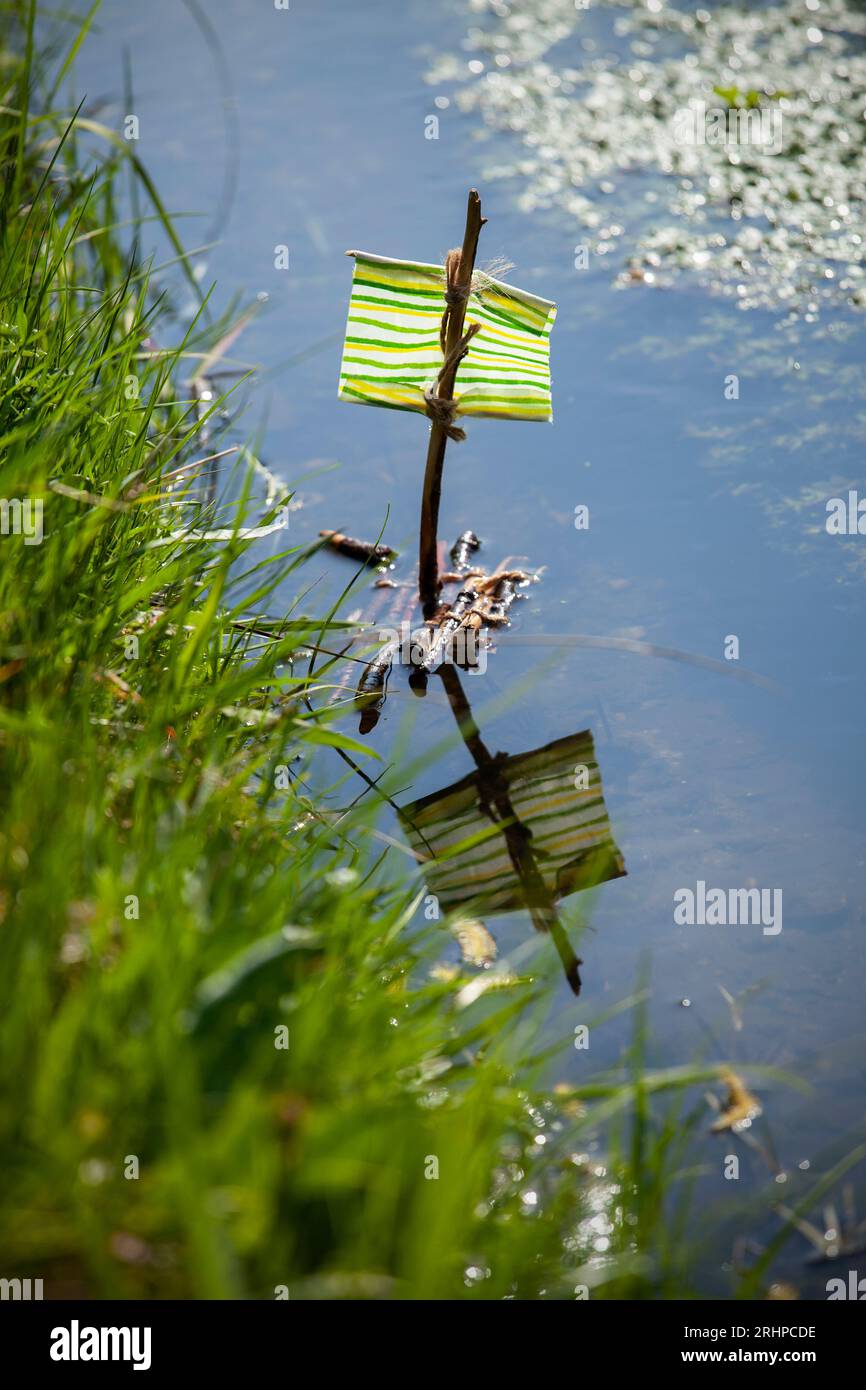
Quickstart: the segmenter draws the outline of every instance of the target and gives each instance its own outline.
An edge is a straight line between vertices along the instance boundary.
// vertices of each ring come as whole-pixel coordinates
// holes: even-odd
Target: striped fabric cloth
[[[611,834],[591,732],[584,731],[529,752],[504,759],[501,768],[516,818],[532,833],[531,848],[546,888],[554,902],[575,892],[626,874],[623,858]],[[471,906],[479,912],[507,912],[527,905],[502,832],[476,843],[470,842],[495,823],[481,805],[479,775],[476,771],[460,781],[402,808],[401,817],[410,846],[427,861],[424,870],[428,891],[436,895],[444,912]],[[589,784],[584,790],[575,788],[575,771],[585,765]]]
[[[442,266],[398,261],[354,251],[355,263],[338,397],[346,401],[425,413],[424,388],[432,386],[443,364],[438,332],[444,308],[444,270]],[[457,415],[549,421],[552,417],[549,340],[556,313],[556,305],[486,276],[481,292],[472,292],[467,303],[465,322],[482,324],[459,368],[456,385]]]

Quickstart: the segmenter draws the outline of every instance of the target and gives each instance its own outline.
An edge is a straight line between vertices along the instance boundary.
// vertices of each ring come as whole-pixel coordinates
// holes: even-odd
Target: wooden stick
[[[434,420],[429,437],[422,497],[419,556],[419,594],[425,619],[433,616],[438,602],[439,578],[436,548],[441,487],[447,436],[444,424]],[[481,214],[481,202],[478,192],[474,189],[469,192],[465,232],[456,279],[456,286],[465,293],[458,303],[452,305],[448,319],[445,347],[446,358],[457,349],[463,334],[466,307],[475,261],[479,233],[486,220]],[[438,394],[445,398],[453,398],[457,364],[439,382]]]
[[[380,545],[350,537],[341,532],[327,529],[319,531],[319,536],[324,539],[331,548],[352,559],[362,560],[371,565],[386,563],[395,558],[396,554],[390,546]]]

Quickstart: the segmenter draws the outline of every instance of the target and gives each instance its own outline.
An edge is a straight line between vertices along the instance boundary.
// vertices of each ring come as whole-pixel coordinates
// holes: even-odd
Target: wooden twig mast
[[[437,392],[441,399],[453,399],[458,364],[457,355],[463,335],[466,306],[470,291],[480,231],[486,220],[481,214],[481,199],[476,189],[469,192],[463,245],[459,252],[449,252],[449,267],[444,350],[446,366],[438,382]],[[434,419],[430,431],[423,488],[420,530],[419,569],[419,594],[425,619],[433,616],[438,602],[439,580],[437,554],[437,533],[443,468],[448,435],[444,420]]]

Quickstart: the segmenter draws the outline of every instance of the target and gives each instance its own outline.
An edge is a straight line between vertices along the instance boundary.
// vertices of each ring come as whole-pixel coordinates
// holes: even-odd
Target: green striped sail
[[[338,394],[345,401],[425,413],[424,389],[433,385],[444,362],[439,343],[439,329],[444,307],[444,267],[396,260],[354,251],[355,264]],[[549,341],[556,312],[555,304],[485,276],[480,291],[469,294],[465,322],[482,324],[457,372],[456,414],[546,421],[552,418]]]
[[[516,818],[532,832],[531,848],[547,891],[554,902],[574,892],[626,874],[623,858],[613,838],[603,796],[602,784],[591,731],[584,731],[526,753],[503,759],[499,766]],[[523,887],[514,868],[501,830],[489,838],[493,819],[484,810],[478,771],[401,809],[401,817],[408,840],[421,859],[428,891],[436,895],[443,910],[451,911],[471,906],[479,912],[507,912],[527,905]],[[587,768],[587,787],[575,787],[575,772],[577,768]],[[471,841],[484,831],[488,836],[476,844]]]

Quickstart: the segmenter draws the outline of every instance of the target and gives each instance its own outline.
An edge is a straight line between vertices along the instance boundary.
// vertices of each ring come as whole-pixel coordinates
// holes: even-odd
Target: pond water
[[[552,1027],[562,1032],[632,992],[644,953],[652,962],[651,1063],[677,1066],[701,1056],[784,1067],[813,1085],[811,1095],[757,1082],[765,1114],[753,1131],[777,1156],[779,1180],[753,1148],[708,1136],[699,1143],[698,1207],[713,1214],[705,1248],[706,1292],[724,1295],[736,1236],[765,1240],[778,1228],[767,1199],[790,1201],[854,1145],[864,1094],[864,567],[866,536],[827,534],[826,500],[865,490],[864,323],[852,240],[832,281],[810,268],[794,221],[775,249],[749,239],[752,267],[727,253],[760,209],[732,218],[728,183],[715,209],[693,203],[702,178],[731,172],[711,149],[680,187],[645,121],[622,96],[623,70],[639,62],[655,95],[657,64],[677,65],[687,46],[681,27],[627,35],[614,28],[631,7],[443,4],[294,0],[286,11],[229,0],[205,6],[157,0],[141,7],[108,0],[78,63],[77,86],[118,131],[130,109],[140,118],[138,152],[174,213],[188,247],[219,241],[194,257],[220,309],[235,295],[268,299],[231,354],[264,369],[243,417],[269,467],[298,488],[291,538],[305,543],[326,527],[386,540],[404,554],[400,575],[411,574],[427,429],[418,415],[337,404],[336,391],[351,272],[346,248],[432,262],[461,240],[467,188],[479,187],[486,216],[478,259],[509,258],[513,282],[559,305],[552,341],[554,424],[467,420],[468,441],[448,446],[440,536],[476,529],[490,565],[512,554],[544,573],[513,612],[483,675],[462,681],[488,750],[515,755],[591,730],[611,828],[628,873],[565,903],[565,921],[584,920],[581,1001],[561,982],[552,1001]],[[438,747],[437,758],[402,784],[404,801],[428,796],[474,770],[439,682],[416,701],[399,672],[370,744],[387,756],[397,740],[413,762]],[[675,924],[674,894],[697,886],[782,890],[782,929]],[[567,1050],[554,1079],[575,1079],[616,1064],[631,1029],[624,1015],[596,1030],[588,1051]],[[793,1237],[777,1270],[806,1296],[820,1297],[836,1267],[806,1265],[807,1241]],[[309,609],[322,612],[352,573],[347,560],[322,555],[309,568]],[[533,931],[526,911],[486,918],[504,955]],[[848,197],[848,184],[816,147],[816,207]],[[775,64],[793,68],[820,18],[811,2]],[[384,622],[383,593],[359,584],[345,611]],[[862,31],[837,2],[823,7],[862,63]],[[600,87],[611,99],[588,128],[581,102]],[[808,254],[821,266],[834,228],[822,220]],[[522,62],[525,88],[482,86],[490,69],[509,83]],[[741,1182],[722,1180],[723,1153],[741,1154]],[[842,234],[856,235],[858,209],[844,204]],[[134,95],[124,100],[124,49],[128,51]],[[289,247],[289,270],[275,269],[275,245]],[[851,1174],[865,1216],[863,1167]],[[575,507],[589,508],[589,528],[575,529]],[[726,640],[738,637],[739,661],[725,660]],[[740,1217],[738,1207],[756,1199],[758,1216]],[[713,659],[704,666],[654,649]],[[722,992],[740,1001],[741,1029]],[[678,226],[681,242],[657,234]]]

